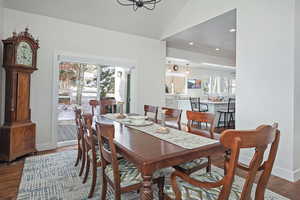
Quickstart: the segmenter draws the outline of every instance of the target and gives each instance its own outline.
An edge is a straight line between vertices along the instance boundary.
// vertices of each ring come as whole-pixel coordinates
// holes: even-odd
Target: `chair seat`
[[[207,157],[203,157],[203,158],[196,159],[190,162],[188,162],[177,166],[185,170],[190,170],[194,168],[199,166],[200,165],[205,163],[208,162],[208,158]]]
[[[206,189],[194,186],[178,178],[177,177],[177,182],[179,187],[182,194],[182,200],[217,200],[220,192],[221,191],[221,187],[218,188]],[[207,182],[215,182],[222,179],[223,175],[217,172],[214,171],[210,173],[198,174],[192,174],[191,177],[200,181]],[[233,183],[232,189],[229,200],[239,200],[242,190],[241,186],[237,183]],[[171,199],[175,199],[175,194],[172,188],[171,184],[166,184],[164,190],[166,195],[168,195]]]
[[[121,187],[125,187],[141,183],[142,182],[142,178],[140,173],[138,169],[136,168],[134,164],[124,159],[120,159],[119,162],[119,168],[121,184]],[[113,169],[111,164],[109,165],[107,165],[105,169],[105,173],[113,182],[114,178],[113,173],[114,175]],[[154,179],[164,176],[164,170],[159,170],[154,173],[153,178]]]

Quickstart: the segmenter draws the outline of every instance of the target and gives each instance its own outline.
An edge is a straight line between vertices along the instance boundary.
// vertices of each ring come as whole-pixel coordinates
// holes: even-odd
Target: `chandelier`
[[[156,4],[162,1],[163,0],[117,0],[118,3],[123,6],[132,6],[132,7],[135,12],[138,8],[142,8],[142,7],[149,10],[154,10],[156,6]]]

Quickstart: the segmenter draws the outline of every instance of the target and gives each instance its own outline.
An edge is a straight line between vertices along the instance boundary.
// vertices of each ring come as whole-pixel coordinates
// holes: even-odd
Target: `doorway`
[[[56,136],[57,146],[64,146],[74,144],[76,144],[77,138],[77,134],[75,121],[74,108],[79,107],[86,113],[91,113],[91,107],[89,104],[89,100],[99,100],[105,98],[111,98],[117,101],[125,102],[125,111],[130,112],[130,91],[131,71],[127,69],[129,68],[110,65],[91,64],[76,62],[60,62],[59,64],[58,87],[56,107],[57,119],[56,128],[57,132]],[[95,114],[99,114],[100,109],[97,107]]]

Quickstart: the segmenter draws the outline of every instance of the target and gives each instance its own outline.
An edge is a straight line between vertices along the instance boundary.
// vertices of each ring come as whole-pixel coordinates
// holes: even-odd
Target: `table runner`
[[[156,132],[161,125],[157,124],[153,124],[148,126],[139,127],[135,126],[127,126],[129,127],[143,132],[149,134],[153,136],[171,143],[187,149],[192,149],[197,148],[211,144],[217,143],[219,141],[208,138],[188,133],[184,131],[176,130],[178,129],[169,128],[170,132],[166,134],[158,133]],[[117,114],[106,114],[101,116],[118,122],[126,125],[124,120],[122,119],[118,119],[116,118]]]

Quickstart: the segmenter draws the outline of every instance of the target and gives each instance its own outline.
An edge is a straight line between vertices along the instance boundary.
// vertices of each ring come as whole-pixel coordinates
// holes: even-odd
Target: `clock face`
[[[32,66],[32,62],[33,54],[32,50],[29,44],[25,42],[20,42],[17,48],[17,56],[16,63],[19,64],[23,65]]]

